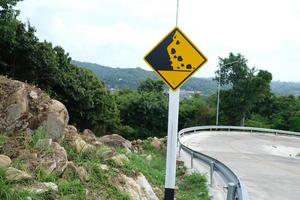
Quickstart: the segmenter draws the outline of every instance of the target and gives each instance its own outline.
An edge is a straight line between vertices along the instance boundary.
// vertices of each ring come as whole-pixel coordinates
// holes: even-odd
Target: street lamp
[[[221,67],[224,66],[225,66],[239,62],[241,61],[238,61],[240,60],[236,61],[224,64],[225,65],[219,65],[219,76],[218,87],[217,102],[217,107],[216,122],[216,126],[220,125],[219,124],[219,112],[220,96],[220,88],[221,72]]]

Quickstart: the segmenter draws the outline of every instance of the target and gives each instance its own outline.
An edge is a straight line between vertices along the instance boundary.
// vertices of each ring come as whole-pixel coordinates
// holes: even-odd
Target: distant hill
[[[85,62],[76,61],[72,61],[72,63],[80,67],[86,68],[92,70],[99,78],[105,82],[110,89],[131,89],[135,90],[139,86],[140,82],[148,78],[158,79],[154,72],[145,70],[140,68],[115,68],[104,66],[98,64]],[[216,92],[217,88],[217,83],[210,78],[191,78],[182,88],[183,90],[190,91],[194,91],[199,92],[206,96],[210,95]],[[300,96],[300,82],[290,82],[272,81],[271,86],[272,92],[278,95],[293,95]]]

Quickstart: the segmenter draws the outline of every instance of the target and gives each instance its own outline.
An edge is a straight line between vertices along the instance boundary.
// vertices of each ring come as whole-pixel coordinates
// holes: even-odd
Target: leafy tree
[[[270,128],[271,128],[270,120],[269,119],[258,114],[251,114],[251,116],[246,120],[245,125],[251,127]]]
[[[17,19],[19,12],[12,8],[19,1],[15,0],[1,0],[0,5],[0,73],[19,80],[35,84],[49,93],[52,97],[56,98],[65,104],[70,114],[70,123],[75,124],[81,129],[90,128],[98,134],[104,134],[109,131],[112,131],[118,127],[120,122],[118,109],[114,99],[107,89],[104,83],[98,79],[91,71],[79,68],[71,64],[71,59],[62,47],[54,47],[51,43],[46,41],[40,42],[35,35],[35,29],[29,22],[25,24]]]
[[[165,136],[167,129],[167,115],[168,111],[167,104],[167,99],[165,95],[161,93],[153,92],[136,92],[132,91],[130,92],[126,92],[117,94],[117,99],[118,107],[120,111],[121,122],[123,126],[127,126],[125,133],[120,132],[123,136],[129,139],[138,138],[146,138],[152,136]],[[129,127],[134,128],[130,129]]]
[[[232,88],[226,91],[222,91],[221,96],[222,101],[221,105],[221,109],[224,116],[222,121],[233,125],[238,124],[244,125],[245,118],[249,115],[256,104],[262,101],[270,95],[270,83],[272,79],[271,73],[261,70],[257,71],[254,67],[250,69],[247,65],[247,61],[243,55],[239,54],[235,55],[230,53],[228,58],[220,58],[219,65],[221,66],[221,70],[216,71],[216,75],[215,79],[219,81],[219,75],[221,85],[230,85]]]
[[[215,108],[210,106],[209,104],[198,95],[195,95],[188,99],[184,99],[180,102],[179,123],[179,129],[195,126],[204,125],[210,125],[214,124],[215,114]]]
[[[299,110],[295,112],[289,119],[290,130],[293,131],[300,132],[300,112]]]
[[[149,78],[144,81],[142,81],[140,82],[140,86],[138,88],[138,92],[155,92],[162,93],[164,89],[164,85],[163,81],[151,79]]]
[[[274,97],[272,102],[271,105],[272,113],[269,118],[271,119],[273,128],[285,130],[294,130],[298,129],[297,124],[298,111],[300,110],[300,104],[299,99],[295,98],[294,96],[290,95],[291,96],[286,96]]]

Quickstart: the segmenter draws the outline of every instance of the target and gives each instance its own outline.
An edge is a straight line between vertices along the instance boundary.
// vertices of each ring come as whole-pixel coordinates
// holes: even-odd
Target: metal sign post
[[[176,27],[161,40],[144,58],[146,62],[153,70],[169,87],[169,102],[168,125],[167,154],[165,185],[165,200],[174,200],[175,194],[176,164],[176,152],[177,142],[178,126],[179,104],[179,88],[198,70],[207,62],[207,59],[191,41],[178,27],[178,16],[179,0],[177,0]]]
[[[178,125],[179,103],[179,89],[175,91],[171,89],[169,89],[169,103],[168,124],[168,129],[167,150],[167,158],[166,167],[165,188],[165,200],[174,200],[175,188],[176,166],[176,151],[177,141]]]

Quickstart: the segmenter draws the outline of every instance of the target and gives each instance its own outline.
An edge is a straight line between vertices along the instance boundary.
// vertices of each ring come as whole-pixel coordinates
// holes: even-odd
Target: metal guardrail
[[[178,133],[179,151],[183,150],[187,152],[191,155],[191,165],[193,168],[193,159],[196,158],[206,164],[210,167],[210,183],[212,186],[213,180],[213,176],[214,172],[218,173],[222,178],[227,185],[227,200],[247,200],[249,199],[247,191],[243,183],[235,173],[231,169],[221,162],[216,159],[209,156],[196,151],[186,146],[181,142],[181,138],[185,135],[198,132],[199,131],[204,131],[206,130],[211,131],[215,130],[220,131],[222,130],[233,131],[260,132],[267,133],[296,136],[300,136],[299,132],[284,131],[280,130],[260,128],[250,127],[228,126],[199,126],[183,129]]]

